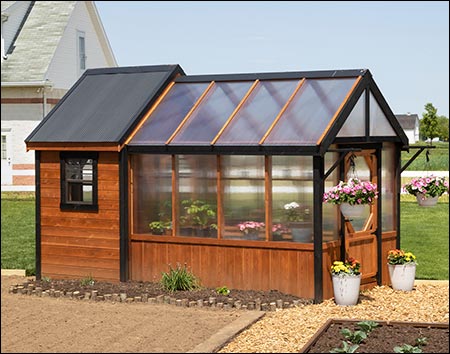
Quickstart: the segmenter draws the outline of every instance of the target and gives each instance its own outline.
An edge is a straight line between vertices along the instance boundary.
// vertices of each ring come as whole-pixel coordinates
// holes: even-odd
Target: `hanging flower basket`
[[[348,218],[351,217],[358,217],[364,215],[366,206],[372,204],[378,196],[377,185],[368,181],[361,181],[356,178],[351,178],[346,182],[340,181],[338,185],[332,187],[329,191],[324,193],[322,202],[340,205],[340,209],[343,215]]]
[[[403,190],[408,193],[412,195],[416,196],[417,201],[419,206],[423,206],[427,207],[436,205],[439,197],[443,194],[449,192],[449,188],[448,181],[443,177],[439,177],[432,175],[430,176],[417,178],[413,178],[410,182],[403,185]]]
[[[348,203],[342,203],[340,206],[340,210],[344,217],[349,218],[355,218],[363,216],[365,212],[366,208],[367,205],[363,204],[356,204],[352,205]]]

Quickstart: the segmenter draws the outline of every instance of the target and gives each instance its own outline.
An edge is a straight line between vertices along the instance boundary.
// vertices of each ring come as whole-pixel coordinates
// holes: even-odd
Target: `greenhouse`
[[[275,289],[319,302],[334,295],[329,270],[333,261],[351,256],[361,260],[362,289],[388,283],[385,253],[399,244],[400,151],[409,145],[407,138],[368,69],[350,70],[208,75],[186,75],[178,65],[88,70],[46,118],[26,140],[28,149],[36,151],[38,274],[55,277],[83,277],[90,273],[98,279],[155,281],[170,264],[186,264],[206,286],[261,290]],[[324,192],[353,177],[377,185],[377,198],[363,207],[362,215],[345,217],[337,204],[324,202]]]

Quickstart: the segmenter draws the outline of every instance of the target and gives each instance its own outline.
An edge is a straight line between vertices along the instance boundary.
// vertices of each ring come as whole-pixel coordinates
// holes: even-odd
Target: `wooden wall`
[[[292,249],[286,246],[275,245],[256,241],[251,246],[238,241],[214,240],[207,241],[192,238],[180,237],[152,237],[134,235],[132,239],[130,251],[130,279],[140,281],[160,281],[162,272],[167,272],[170,264],[175,267],[177,263],[186,264],[193,273],[200,279],[203,286],[212,287],[226,286],[231,289],[275,290],[305,298],[314,298],[314,257],[312,244],[291,244]],[[331,260],[339,250],[338,242],[333,242],[324,247],[324,294],[329,298],[333,296],[329,268],[331,264]]]
[[[120,265],[119,251],[119,154],[112,152],[100,152],[98,164],[98,200],[99,208],[98,212],[74,211],[60,211],[60,164],[59,151],[42,151],[40,169],[41,199],[41,275],[53,278],[84,278],[91,276],[98,280],[120,281],[119,272]]]

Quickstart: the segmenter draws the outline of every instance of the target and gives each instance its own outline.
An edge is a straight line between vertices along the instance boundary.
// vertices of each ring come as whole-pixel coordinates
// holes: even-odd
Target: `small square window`
[[[89,210],[98,211],[98,198],[97,193],[98,189],[97,170],[98,153],[83,153],[65,152],[60,155],[61,169],[61,201],[60,208],[66,210]]]

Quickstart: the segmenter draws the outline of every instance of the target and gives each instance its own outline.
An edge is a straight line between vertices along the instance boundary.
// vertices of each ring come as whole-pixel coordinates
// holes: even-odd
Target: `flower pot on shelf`
[[[437,204],[439,197],[439,196],[432,197],[428,197],[424,196],[425,195],[421,193],[417,193],[416,196],[417,201],[419,206],[427,207],[434,206]]]
[[[333,274],[332,279],[334,295],[334,299],[336,304],[342,306],[352,306],[357,304],[359,297],[360,286],[361,280],[361,274],[355,275],[339,275]]]
[[[289,225],[289,229],[291,230],[292,240],[295,242],[309,243],[312,242],[312,223],[310,222],[290,222]]]
[[[388,264],[388,269],[392,287],[395,290],[410,291],[413,289],[415,277],[416,267],[416,263],[408,263],[404,264]]]
[[[259,231],[257,230],[253,230],[249,231],[249,232],[245,234],[245,239],[250,240],[258,240],[259,238]]]
[[[366,204],[356,204],[352,205],[348,203],[344,203],[340,204],[340,210],[341,212],[346,218],[359,217],[363,216],[367,206]]]

